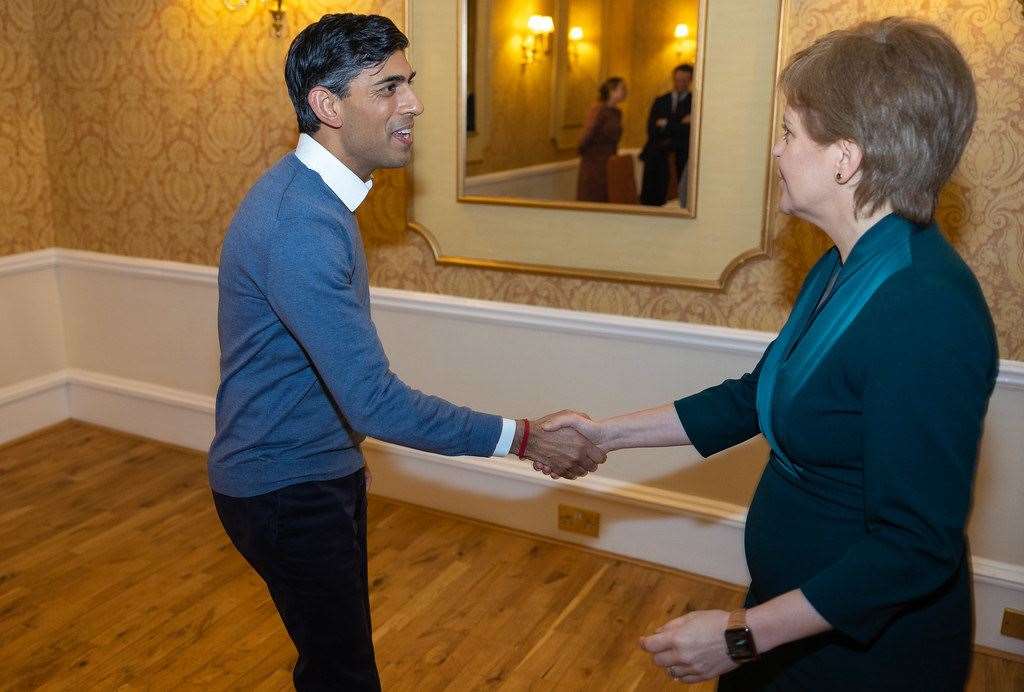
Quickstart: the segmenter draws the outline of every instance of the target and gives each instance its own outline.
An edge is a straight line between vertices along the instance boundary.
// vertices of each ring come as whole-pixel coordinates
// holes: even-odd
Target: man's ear
[[[340,98],[324,86],[316,86],[311,89],[307,97],[307,102],[321,123],[336,130],[342,126],[342,119],[340,107]]]

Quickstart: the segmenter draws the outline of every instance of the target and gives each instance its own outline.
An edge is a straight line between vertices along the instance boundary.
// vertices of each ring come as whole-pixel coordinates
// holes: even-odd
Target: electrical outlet
[[[559,504],[558,509],[558,526],[561,530],[593,537],[597,537],[599,533],[600,521],[600,513],[586,510],[576,507]]]
[[[1001,635],[1020,639],[1024,639],[1024,612],[1019,611],[1007,608],[1004,612],[1001,629]]]

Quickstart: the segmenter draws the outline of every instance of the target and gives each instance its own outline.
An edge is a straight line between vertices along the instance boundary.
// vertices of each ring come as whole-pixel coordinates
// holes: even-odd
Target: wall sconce
[[[546,55],[550,55],[551,49],[550,34],[555,30],[552,16],[533,15],[528,19],[527,26],[530,33],[522,39],[522,66],[535,62],[538,51]]]
[[[267,6],[271,6],[269,10],[272,20],[271,35],[276,38],[280,38],[284,36],[285,32],[285,17],[286,13],[283,7],[283,0],[259,0],[261,5]],[[249,5],[251,0],[223,0],[225,6],[232,11],[238,10]]]
[[[579,43],[583,40],[584,34],[582,27],[575,26],[570,28],[568,35],[569,42],[568,45],[568,51],[571,64],[579,61]]]
[[[677,60],[681,60],[685,55],[688,56],[695,53],[695,41],[689,38],[690,32],[687,23],[680,23],[675,26],[674,32],[674,36],[676,40],[676,52]]]

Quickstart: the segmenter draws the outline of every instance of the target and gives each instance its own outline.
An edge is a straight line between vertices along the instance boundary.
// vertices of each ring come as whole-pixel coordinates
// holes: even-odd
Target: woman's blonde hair
[[[892,17],[829,33],[795,55],[783,71],[779,82],[789,105],[799,112],[810,136],[821,145],[849,139],[862,148],[861,178],[855,193],[856,211],[871,214],[888,200],[896,212],[920,224],[931,222],[940,188],[954,172],[969,139],[976,116],[976,96],[973,76],[961,52],[947,34],[929,23],[905,18]]]

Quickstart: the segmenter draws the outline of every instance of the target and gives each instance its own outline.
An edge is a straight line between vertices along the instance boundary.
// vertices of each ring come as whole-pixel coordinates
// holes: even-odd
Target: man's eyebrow
[[[400,74],[389,75],[389,76],[374,83],[372,86],[376,86],[388,83],[398,83],[411,82],[416,75],[415,71],[408,76],[408,78]]]

